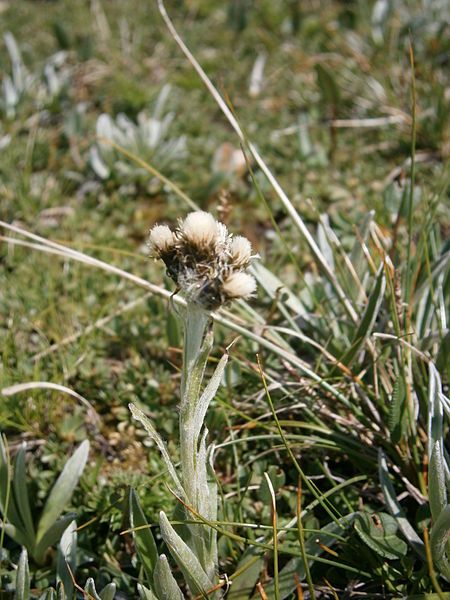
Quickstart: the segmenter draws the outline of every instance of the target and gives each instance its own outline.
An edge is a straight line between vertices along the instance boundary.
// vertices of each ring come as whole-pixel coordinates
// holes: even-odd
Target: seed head
[[[196,211],[188,215],[173,232],[166,226],[157,225],[151,230],[149,241],[153,256],[162,259],[166,265],[168,274],[184,293],[188,301],[197,303],[208,310],[215,309],[233,299],[250,297],[256,290],[256,280],[245,272],[253,258],[250,241],[242,236],[232,238],[224,224],[217,222],[211,214],[203,211]]]
[[[174,247],[175,243],[175,236],[168,226],[164,225],[157,225],[150,230],[149,240],[150,254],[160,258]]]
[[[251,275],[244,272],[234,272],[223,282],[223,290],[230,299],[240,298],[247,299],[253,295],[256,290],[256,279]]]
[[[231,245],[231,258],[234,265],[245,268],[249,265],[252,255],[252,250],[250,241],[246,238],[242,236],[237,236],[232,238]]]
[[[193,245],[200,248],[214,246],[218,235],[218,224],[210,213],[203,211],[197,211],[189,214],[182,223],[179,232],[182,237]]]

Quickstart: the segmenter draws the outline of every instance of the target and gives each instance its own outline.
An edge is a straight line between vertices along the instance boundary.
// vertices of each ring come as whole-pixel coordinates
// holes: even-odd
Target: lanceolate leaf
[[[102,590],[99,595],[101,599],[102,600],[114,600],[114,598],[116,594],[116,584],[112,582],[112,583],[107,584]]]
[[[84,590],[88,594],[87,598],[89,599],[87,600],[101,600],[101,599],[97,592],[95,584],[93,578],[89,578],[86,582]]]
[[[236,568],[236,572],[244,569],[241,574],[236,577],[233,577],[233,583],[227,595],[227,600],[247,600],[250,596],[257,582],[264,563],[264,559],[261,555],[261,549],[254,547],[250,547],[243,554]]]
[[[24,547],[20,555],[16,578],[16,586],[14,598],[16,600],[28,600],[30,596],[30,579],[28,561],[28,555],[26,550]]]
[[[160,555],[155,569],[154,576],[155,589],[158,596],[158,600],[183,600],[184,597],[172,573],[166,557],[163,553],[162,555]]]
[[[52,524],[36,546],[33,557],[39,564],[44,560],[44,555],[47,549],[58,542],[70,523],[76,518],[76,513],[68,513],[68,514],[60,518]]]
[[[61,514],[71,498],[74,490],[81,476],[88,458],[89,448],[89,441],[85,440],[77,449],[71,458],[67,461],[62,472],[54,485],[46,502],[43,511],[38,527],[37,538],[37,543],[39,544]],[[54,539],[52,543],[57,540]]]
[[[210,403],[214,397],[219,387],[228,359],[228,354],[224,354],[218,364],[211,378],[196,404],[193,418],[194,426],[194,439],[197,440],[206,415],[207,410]]]
[[[68,596],[72,598],[73,592],[73,584],[71,572],[75,574],[76,566],[77,534],[76,527],[76,523],[73,519],[62,534],[57,554],[57,574],[58,578],[63,584]]]
[[[193,595],[199,595],[205,598],[208,597],[207,592],[215,586],[210,580],[206,574],[197,558],[190,549],[176,532],[168,520],[164,512],[160,512],[160,522],[161,534],[173,558],[176,562],[181,570],[188,585]]]
[[[131,489],[129,498],[130,524],[132,528],[138,528],[133,532],[133,536],[138,554],[146,575],[148,582],[152,588],[153,582],[153,573],[158,560],[157,548],[153,536],[143,512],[137,495],[135,490]]]
[[[379,478],[385,501],[386,506],[390,513],[397,521],[398,527],[410,545],[419,555],[424,560],[426,560],[424,546],[422,541],[404,515],[404,513],[397,499],[394,488],[390,480],[386,458],[382,450],[380,448],[378,461],[379,467]]]
[[[130,403],[129,408],[134,419],[140,422],[145,429],[149,436],[158,448],[176,488],[177,493],[181,496],[185,495],[182,486],[171,459],[167,451],[165,444],[160,435],[159,435],[151,422],[141,410],[137,408],[134,404]]]
[[[24,524],[24,527],[28,541],[27,547],[32,549],[35,539],[35,531],[30,506],[27,486],[26,481],[25,456],[26,450],[26,444],[23,444],[17,454],[14,464],[14,476],[13,481],[14,493],[19,513]]]
[[[389,414],[388,425],[392,441],[397,444],[401,440],[403,431],[403,414],[404,404],[406,397],[404,381],[401,375],[398,375],[394,383],[389,410]]]
[[[433,525],[430,538],[430,544],[433,561],[438,571],[450,581],[450,567],[446,550],[447,543],[450,537],[450,505],[447,505]]]
[[[428,408],[428,455],[430,460],[436,442],[442,443],[443,435],[443,408],[440,397],[442,393],[442,386],[439,374],[434,365],[430,361],[429,368]]]
[[[430,460],[428,472],[428,490],[430,507],[433,521],[436,521],[442,511],[447,505],[447,491],[445,478],[444,459],[441,442],[436,441]]]
[[[383,267],[380,267],[375,283],[368,299],[368,303],[352,341],[351,346],[341,359],[342,364],[350,365],[360,350],[371,333],[383,300],[386,284],[385,276],[383,271]]]
[[[152,591],[141,584],[137,583],[137,589],[139,597],[140,600],[159,600]]]
[[[27,536],[24,530],[24,525],[20,517],[17,509],[12,487],[10,476],[11,472],[11,466],[8,451],[6,444],[6,440],[0,434],[0,507],[3,521],[8,522],[13,527],[15,538],[9,533],[7,533],[21,545],[26,545]]]

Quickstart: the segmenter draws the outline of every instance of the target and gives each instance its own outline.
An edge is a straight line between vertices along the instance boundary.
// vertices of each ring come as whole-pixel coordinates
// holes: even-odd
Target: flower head
[[[253,258],[251,244],[248,239],[242,236],[232,237],[224,224],[217,222],[211,214],[203,211],[197,211],[189,214],[184,220],[180,221],[178,227],[172,232],[168,226],[156,225],[150,232],[149,243],[152,255],[163,260],[166,265],[168,274],[184,293],[188,301],[195,302],[208,310],[217,308],[230,300],[241,298],[246,299],[253,295],[256,290],[256,282],[252,275],[245,272]]]

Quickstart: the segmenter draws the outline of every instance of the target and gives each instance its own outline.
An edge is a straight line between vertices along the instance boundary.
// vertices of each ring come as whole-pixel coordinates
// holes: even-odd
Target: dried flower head
[[[175,237],[173,233],[168,226],[162,225],[157,225],[150,230],[149,241],[150,252],[152,256],[160,257],[164,254],[170,251],[174,247],[175,243]]]
[[[185,294],[188,301],[195,302],[209,310],[214,309],[231,300],[241,298],[246,299],[253,295],[256,290],[256,281],[251,275],[245,272],[256,255],[252,255],[252,249],[249,240],[242,236],[232,237],[224,224],[217,222],[211,214],[203,211],[196,211],[188,215],[184,220],[180,221],[174,232],[168,226],[156,225],[150,232],[149,243],[152,255],[163,260],[167,268],[167,273]]]

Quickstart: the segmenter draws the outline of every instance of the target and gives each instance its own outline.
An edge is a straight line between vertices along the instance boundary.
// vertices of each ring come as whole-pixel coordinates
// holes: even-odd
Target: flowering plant
[[[207,385],[203,387],[205,368],[213,343],[211,311],[235,299],[249,299],[256,290],[256,280],[246,271],[255,257],[249,240],[242,236],[232,237],[223,223],[218,223],[209,212],[197,211],[188,215],[174,231],[164,225],[157,225],[151,230],[149,241],[151,255],[162,260],[165,264],[169,275],[186,298],[186,308],[182,318],[184,322],[184,341],[179,420],[180,442],[180,470],[176,469],[162,440],[147,417],[135,405],[129,405],[134,418],[141,422],[160,450],[178,495],[183,505],[187,533],[183,537],[173,528],[164,512],[160,513],[161,534],[173,558],[180,568],[193,595],[204,595],[221,586],[216,584],[218,568],[217,545],[217,534],[214,528],[206,527],[202,521],[213,522],[217,520],[217,488],[213,468],[214,444],[206,445],[207,431],[204,421],[208,407],[218,389],[228,358],[227,353],[223,356]],[[155,598],[169,597],[162,593],[165,588],[175,590],[171,597],[183,597],[170,570],[165,556],[161,555],[149,578]],[[136,505],[135,496],[130,506]],[[132,510],[131,521],[136,520]]]

